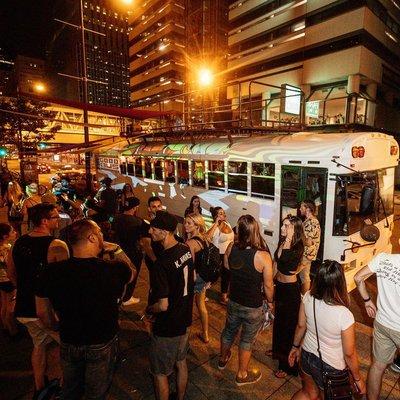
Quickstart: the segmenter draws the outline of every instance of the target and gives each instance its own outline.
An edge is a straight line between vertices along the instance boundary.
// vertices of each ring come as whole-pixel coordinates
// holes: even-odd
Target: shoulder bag
[[[317,342],[317,349],[321,365],[321,369],[323,378],[325,400],[342,400],[353,399],[353,395],[350,380],[349,371],[347,368],[341,371],[333,372],[327,371],[324,369],[324,365],[320,349],[320,345],[318,331],[317,326],[315,306],[315,297],[313,297],[313,310],[315,326]]]

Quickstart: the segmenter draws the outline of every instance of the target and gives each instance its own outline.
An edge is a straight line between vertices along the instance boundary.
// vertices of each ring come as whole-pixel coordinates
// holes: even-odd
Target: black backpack
[[[208,243],[198,237],[194,237],[192,238],[202,244],[202,250],[196,253],[196,257],[200,257],[200,261],[196,263],[197,268],[197,272],[204,281],[213,283],[217,281],[220,275],[220,258],[219,249],[212,243]]]

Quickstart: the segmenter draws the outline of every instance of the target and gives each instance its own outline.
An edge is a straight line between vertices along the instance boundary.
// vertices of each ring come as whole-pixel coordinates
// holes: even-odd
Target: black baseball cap
[[[128,198],[125,203],[123,208],[124,208],[125,211],[130,210],[140,205],[140,200],[136,197],[130,197],[132,198]]]
[[[150,223],[151,226],[159,229],[164,230],[171,232],[175,232],[178,222],[178,221],[175,216],[174,216],[166,211],[157,211],[155,217]]]

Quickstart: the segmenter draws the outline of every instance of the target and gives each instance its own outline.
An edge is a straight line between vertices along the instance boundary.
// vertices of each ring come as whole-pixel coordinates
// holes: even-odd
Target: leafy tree
[[[0,144],[11,144],[16,146],[20,154],[23,150],[24,146],[29,147],[36,147],[39,142],[47,141],[53,138],[56,132],[60,129],[59,125],[52,127],[48,130],[44,131],[51,119],[55,117],[55,113],[46,109],[47,104],[43,102],[31,99],[21,97],[17,98],[10,98],[2,97],[0,100]]]

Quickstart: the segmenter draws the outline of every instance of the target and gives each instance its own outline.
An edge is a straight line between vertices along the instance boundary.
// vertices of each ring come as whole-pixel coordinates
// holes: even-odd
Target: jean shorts
[[[312,377],[316,385],[322,390],[324,389],[324,385],[320,358],[314,354],[306,351],[302,348],[301,353],[300,366],[302,371],[306,374]],[[324,362],[323,363],[323,367],[325,371],[331,374],[337,373],[341,373],[341,371],[335,368]]]
[[[264,320],[263,307],[254,308],[246,307],[232,301],[229,301],[227,309],[227,317],[225,327],[222,333],[221,338],[224,343],[228,345],[232,344],[240,328],[242,327],[239,347],[245,350],[251,350],[253,344],[262,326]]]
[[[194,293],[198,294],[203,292],[203,291],[207,289],[211,286],[209,282],[204,281],[200,276],[201,275],[197,274],[196,279],[194,285]]]

